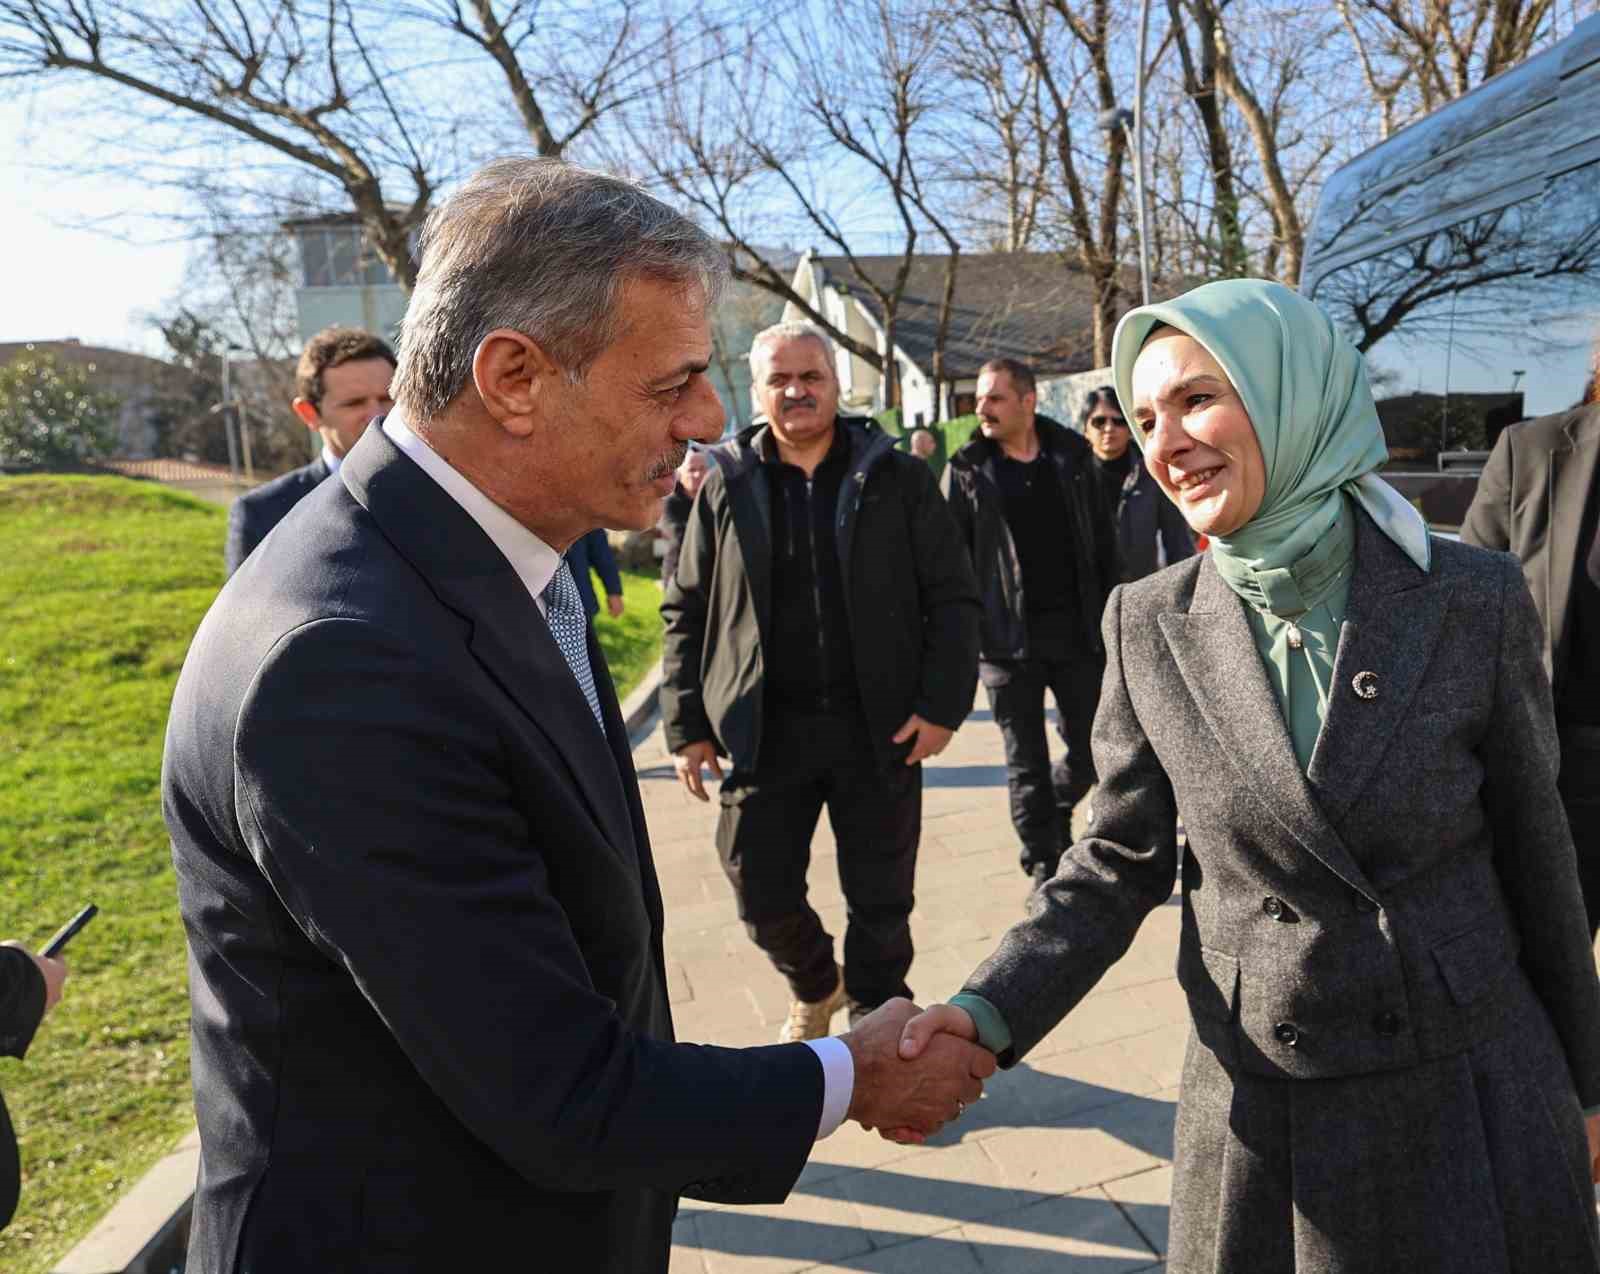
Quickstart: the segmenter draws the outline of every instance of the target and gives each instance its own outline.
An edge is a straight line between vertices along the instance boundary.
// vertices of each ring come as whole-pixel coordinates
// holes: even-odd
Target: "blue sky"
[[[5,303],[0,306],[0,342],[77,337],[85,343],[156,352],[161,344],[141,321],[140,313],[160,309],[178,295],[188,249],[156,220],[172,196],[125,179],[75,176],[61,170],[91,160],[73,129],[55,126],[58,99],[25,91],[18,100],[0,102],[0,242],[5,243]]]

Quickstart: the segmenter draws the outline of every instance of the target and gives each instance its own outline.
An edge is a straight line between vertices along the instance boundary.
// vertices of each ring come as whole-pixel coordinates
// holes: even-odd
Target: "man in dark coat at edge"
[[[65,960],[34,955],[17,942],[0,943],[0,1055],[23,1059],[44,1015],[60,1001],[67,972]],[[20,1195],[20,1161],[14,1132],[4,1101],[0,1098],[0,1230],[14,1217]]]
[[[976,570],[983,606],[980,675],[1005,743],[1012,820],[1021,842],[1021,867],[1035,884],[1052,876],[1070,836],[1071,812],[1097,780],[1089,743],[1105,661],[1099,625],[1105,602],[1122,573],[1114,520],[1102,492],[1085,439],[1036,411],[1036,382],[1030,367],[1004,357],[985,364],[976,383],[980,433],[952,456],[941,482]],[[1053,694],[1066,753],[1052,768],[1045,726],[1045,691]]]
[[[1520,561],[1546,634],[1545,662],[1552,681],[1561,754],[1559,788],[1572,834],[1591,939],[1600,933],[1600,401],[1508,427],[1501,433],[1485,467],[1460,532],[1463,542],[1513,553]]]
[[[295,505],[332,474],[370,422],[391,409],[390,384],[395,366],[395,354],[384,341],[363,329],[329,326],[316,334],[301,353],[296,372],[297,395],[290,406],[298,417],[322,442],[321,454],[313,461],[239,496],[231,506],[225,548],[225,575],[232,576],[244,559]]]
[[[833,346],[820,328],[785,322],[756,335],[751,352],[753,391],[765,419],[712,451],[714,464],[695,502],[675,577],[665,593],[662,706],[665,735],[684,786],[704,801],[703,767],[722,778],[717,756],[729,756],[733,768],[722,785],[716,843],[747,931],[789,983],[792,1007],[779,1039],[816,1039],[848,999],[852,1020],[906,991],[913,951],[909,924],[921,820],[921,761],[941,751],[972,706],[977,648],[977,597],[969,561],[928,468],[871,422],[837,416],[839,385]],[[848,911],[842,972],[835,960],[834,943],[805,897],[811,839],[824,804],[836,839],[838,869]]]
[[[533,1263],[610,1274],[662,1274],[680,1195],[731,1203],[782,1201],[815,1142],[847,1116],[872,1126],[940,1125],[973,1099],[993,1056],[972,1046],[923,1071],[899,1063],[896,1040],[912,1006],[898,1000],[839,1039],[734,1050],[674,1043],[662,938],[662,900],[617,697],[560,552],[597,525],[642,529],[654,522],[688,440],[718,437],[724,413],[708,380],[711,314],[727,267],[720,247],[693,224],[629,183],[553,160],[516,157],[488,164],[429,214],[395,382],[396,407],[228,581],[196,634],[172,701],[163,774],[164,803],[190,954],[193,1084],[202,1155],[187,1268],[194,1274],[298,1271],[424,1274],[537,1246]]]

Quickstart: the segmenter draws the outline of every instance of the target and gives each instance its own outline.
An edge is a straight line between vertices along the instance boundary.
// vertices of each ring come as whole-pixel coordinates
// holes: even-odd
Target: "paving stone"
[[[920,1148],[917,1153],[883,1167],[850,1173],[832,1181],[856,1206],[860,1221],[878,1248],[906,1235],[933,1234],[949,1229],[954,1224],[1016,1209],[1026,1198],[1004,1184],[998,1166],[974,1143]]]
[[[1164,1256],[1167,1250],[1173,1169],[1169,1166],[1104,1183],[1100,1188],[1105,1195],[1118,1204],[1124,1214],[1157,1253]]]
[[[671,1274],[767,1274],[787,1270],[944,1274],[1041,1269],[1116,1274],[1154,1267],[1164,1245],[1173,1103],[1187,1037],[1187,1008],[1173,974],[1182,914],[1175,901],[1153,911],[1129,952],[1089,997],[1016,1068],[991,1080],[986,1097],[923,1147],[898,1146],[849,1123],[819,1144],[786,1203],[754,1208],[686,1201],[676,1228]],[[669,987],[679,1039],[733,1046],[771,1043],[788,1006],[788,987],[744,932],[713,844],[718,804],[694,801],[677,783],[657,727],[635,752],[665,905]],[[1009,819],[999,734],[980,697],[980,708],[925,774],[923,835],[912,929],[917,955],[908,979],[923,1004],[953,995],[1023,913],[1026,883],[1016,863],[1017,843]],[[833,833],[823,817],[814,838],[809,890],[825,927],[841,941],[845,922]]]
[[[810,1268],[822,1262],[842,1260],[869,1252],[874,1244],[857,1221],[854,1207],[839,1193],[835,1182],[826,1182],[805,1193],[795,1193],[782,1205],[718,1209],[697,1214],[696,1233],[709,1274],[771,1274]]]
[[[902,1242],[838,1264],[819,1265],[809,1274],[949,1274],[984,1274],[970,1245],[956,1233]]]
[[[986,1221],[963,1226],[959,1234],[970,1242],[984,1274],[1126,1274],[1148,1268],[1156,1255],[1140,1233],[1111,1201],[1097,1190],[1049,1199]]]

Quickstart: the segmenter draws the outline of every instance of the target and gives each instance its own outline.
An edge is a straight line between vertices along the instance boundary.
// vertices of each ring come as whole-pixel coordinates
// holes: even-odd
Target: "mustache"
[[[782,410],[787,412],[795,408],[805,408],[816,409],[817,403],[814,398],[808,397],[801,399],[785,400]]]
[[[682,443],[671,451],[660,458],[645,471],[645,480],[652,482],[674,473],[685,461],[689,448],[687,443]]]

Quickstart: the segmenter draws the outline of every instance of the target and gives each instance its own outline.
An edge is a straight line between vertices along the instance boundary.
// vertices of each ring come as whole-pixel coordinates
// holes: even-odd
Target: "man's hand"
[[[916,738],[912,749],[905,761],[905,765],[915,765],[929,757],[938,755],[945,749],[953,735],[954,731],[929,722],[913,713],[892,737],[892,741],[897,744],[903,743],[909,739]]]
[[[699,800],[708,802],[709,798],[704,786],[702,767],[708,766],[713,776],[720,782],[723,778],[714,744],[708,739],[686,745],[674,754],[674,766],[677,774],[686,789]]]
[[[856,1024],[842,1039],[850,1050],[856,1072],[848,1116],[868,1128],[904,1130],[908,1140],[917,1140],[936,1131],[982,1095],[982,1080],[995,1073],[995,1057],[977,1045],[945,1032],[926,1042],[913,1061],[902,1058],[900,1038],[918,1007],[904,998],[892,999]]]
[[[624,609],[624,597],[619,594],[608,594],[606,600],[607,610],[611,617],[616,618],[622,616]]]
[[[1595,1184],[1600,1185],[1600,1114],[1586,1116],[1586,1128],[1589,1152],[1591,1163],[1591,1178]]]
[[[903,1030],[899,1045],[900,1056],[910,1061],[921,1054],[935,1035],[942,1033],[976,1043],[978,1034],[975,1023],[965,1010],[949,1004],[933,1005],[909,1020]],[[879,1128],[879,1134],[886,1140],[907,1144],[921,1144],[926,1139],[914,1128],[904,1126],[892,1128]]]
[[[49,958],[33,953],[23,943],[12,940],[0,945],[22,950],[31,957],[44,979],[46,989],[45,1012],[49,1012],[62,998],[63,986],[68,974],[65,960],[61,958]]]

